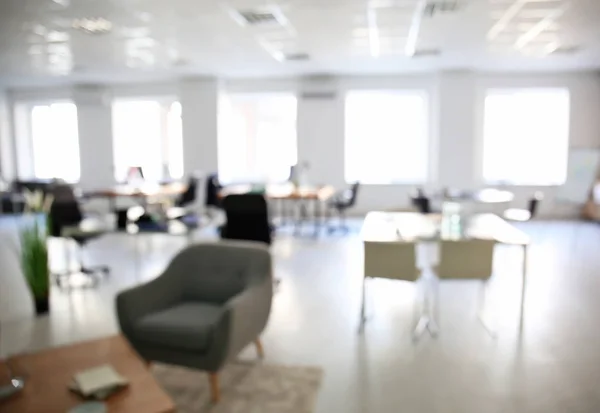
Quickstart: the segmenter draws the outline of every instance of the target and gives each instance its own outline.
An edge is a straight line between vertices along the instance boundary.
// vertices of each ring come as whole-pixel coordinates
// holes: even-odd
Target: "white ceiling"
[[[528,71],[600,69],[600,0],[232,0],[1,0],[0,5],[0,78],[21,82],[45,79],[95,80],[128,79],[179,74],[195,74],[239,77],[318,73],[401,73],[453,69]],[[275,13],[280,21],[273,24],[244,27],[236,18],[236,10],[265,10]],[[112,22],[112,31],[104,34],[89,34],[72,28],[73,19],[102,18]],[[458,11],[423,16],[419,11],[429,3],[458,3]],[[309,53],[309,61],[280,61],[281,54]],[[417,56],[407,56],[407,43],[415,45]],[[435,56],[419,56],[420,52],[434,50],[441,52]],[[577,48],[569,53],[561,52],[565,48]]]

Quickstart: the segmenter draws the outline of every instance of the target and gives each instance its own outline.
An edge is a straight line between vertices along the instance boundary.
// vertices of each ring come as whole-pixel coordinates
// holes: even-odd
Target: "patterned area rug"
[[[157,364],[153,365],[153,372],[158,381],[175,402],[178,413],[196,413],[200,412],[221,413],[312,413],[315,405],[323,374],[322,369],[313,367],[293,367],[256,363],[238,363],[228,365],[219,375],[221,392],[221,401],[214,406],[210,401],[210,394],[207,373],[184,368]]]

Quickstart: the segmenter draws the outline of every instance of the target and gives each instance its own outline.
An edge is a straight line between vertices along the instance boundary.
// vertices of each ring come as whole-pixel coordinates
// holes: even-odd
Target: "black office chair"
[[[218,179],[218,175],[215,173],[207,176],[206,180],[205,207],[209,215],[212,209],[222,209],[221,200],[219,196],[220,190],[221,192],[222,186]]]
[[[175,201],[175,205],[173,208],[169,208],[166,212],[166,216],[168,220],[177,220],[181,222],[190,230],[198,228],[200,223],[200,218],[198,212],[193,210],[193,207],[197,200],[197,193],[200,180],[198,174],[192,173],[188,179],[188,184],[185,192],[182,193]]]
[[[503,215],[506,220],[514,221],[523,222],[529,221],[534,218],[537,213],[539,207],[539,203],[544,199],[543,193],[538,191],[533,194],[532,198],[528,202],[528,208],[526,209],[511,208],[506,210]]]
[[[82,213],[73,188],[67,184],[58,182],[48,186],[48,193],[55,197],[51,206],[49,215],[50,221],[50,234],[51,236],[74,240],[81,249],[91,240],[99,237],[106,233],[105,227],[99,222],[85,219]],[[93,285],[97,284],[99,274],[108,275],[110,271],[109,267],[105,266],[84,266],[81,255],[78,253],[79,269],[75,271],[69,269],[63,273],[58,273],[54,274],[58,286],[62,287],[66,278],[67,281],[73,274],[80,273],[89,277]]]
[[[236,194],[227,196],[222,203],[223,208],[225,211],[227,220],[226,224],[221,227],[221,238],[226,239],[258,241],[263,242],[270,245],[272,241],[272,232],[273,228],[270,223],[269,219],[267,202],[262,194]]]
[[[346,211],[355,205],[360,185],[360,182],[355,182],[350,187],[335,194],[328,203],[328,214],[331,209],[336,210],[338,214],[340,223],[339,229],[340,228],[347,232],[348,228],[346,222]],[[328,231],[332,232],[336,229],[333,227],[329,227]]]
[[[412,205],[421,213],[425,214],[429,214],[433,212],[431,205],[431,200],[424,192],[421,188],[417,188],[410,196]]]

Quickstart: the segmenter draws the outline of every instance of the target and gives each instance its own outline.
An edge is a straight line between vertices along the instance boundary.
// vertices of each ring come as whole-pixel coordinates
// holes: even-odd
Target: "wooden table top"
[[[335,192],[335,188],[329,185],[321,186],[303,186],[297,187],[289,183],[283,184],[269,184],[264,187],[264,193],[266,198],[271,199],[293,199],[316,200],[316,199],[325,200],[332,196]],[[229,195],[240,194],[245,194],[254,192],[258,192],[258,187],[250,184],[234,185],[224,187],[219,193],[219,197],[223,198]]]
[[[361,235],[364,242],[406,242],[429,241],[456,241],[466,239],[491,239],[503,244],[520,245],[528,245],[531,241],[526,234],[498,216],[493,214],[477,214],[457,222],[443,222],[441,214],[425,214],[408,212],[404,213],[369,212],[364,222]]]
[[[492,204],[509,203],[514,200],[514,195],[512,192],[505,190],[501,190],[493,188],[484,189],[473,191],[456,191],[448,193],[441,192],[435,195],[434,198],[452,202],[470,202],[484,204]]]
[[[117,185],[112,187],[87,191],[83,194],[87,197],[103,197],[107,198],[116,197],[142,197],[165,196],[176,196],[181,194],[187,190],[188,185],[180,182],[174,182],[167,184],[144,184],[139,186],[125,185]]]
[[[26,376],[26,385],[21,393],[0,403],[0,412],[5,413],[14,413],[65,412],[84,401],[67,388],[75,373],[96,366],[109,363],[122,375],[129,380],[129,386],[106,399],[108,413],[171,413],[175,412],[174,403],[157,382],[145,364],[121,335],[53,349],[36,353],[14,356],[8,360],[16,375]]]

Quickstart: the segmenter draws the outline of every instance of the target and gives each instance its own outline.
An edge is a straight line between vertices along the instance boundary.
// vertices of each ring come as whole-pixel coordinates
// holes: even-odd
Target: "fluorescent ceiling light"
[[[427,4],[427,0],[419,0],[412,18],[412,22],[409,31],[407,41],[405,48],[405,55],[408,57],[412,57],[415,55],[418,38],[419,33],[424,11]]]
[[[523,7],[528,0],[516,0],[502,16],[490,30],[487,35],[488,40],[492,40],[496,38],[500,32],[504,30],[508,24],[517,14]]]
[[[520,36],[517,40],[515,44],[515,48],[521,49],[529,43],[547,28],[551,26],[554,22],[557,19],[565,13],[568,7],[567,5],[562,7],[555,10],[548,15],[527,32]]]
[[[372,57],[379,57],[380,53],[380,45],[379,32],[377,24],[377,18],[375,9],[369,7],[367,11],[368,29],[370,50]]]

